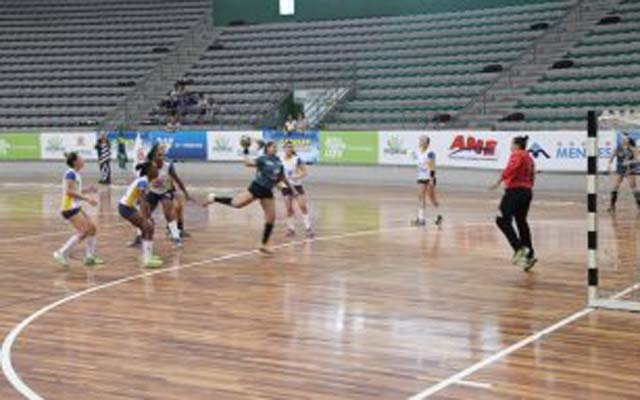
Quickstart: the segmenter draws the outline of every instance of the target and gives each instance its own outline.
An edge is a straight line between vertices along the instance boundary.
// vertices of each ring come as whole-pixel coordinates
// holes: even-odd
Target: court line
[[[488,383],[479,382],[463,380],[459,380],[461,381],[456,382],[457,385],[470,387],[475,388],[490,390],[493,386],[492,384]]]
[[[160,274],[193,268],[201,265],[215,263],[259,254],[259,250],[249,250],[211,258],[191,263],[129,276],[89,288],[79,292],[72,294],[41,308],[16,325],[5,338],[2,345],[1,364],[3,373],[13,388],[26,398],[30,400],[44,400],[41,396],[24,383],[14,368],[11,358],[12,347],[19,336],[30,324],[53,309],[84,296],[125,283]],[[331,235],[285,243],[274,247],[274,249],[287,248],[306,243],[327,241],[378,234],[387,232],[407,230],[415,230],[415,227],[397,227],[384,229],[366,230],[343,234]]]
[[[537,341],[543,337],[550,334],[595,311],[596,309],[591,307],[587,307],[568,316],[552,325],[532,334],[508,347],[498,352],[435,384],[427,388],[421,392],[409,398],[409,400],[423,400],[433,395],[454,384],[460,384],[467,377],[497,361],[502,359],[522,348]],[[610,299],[619,299],[636,290],[640,289],[640,284],[635,284],[611,296]]]

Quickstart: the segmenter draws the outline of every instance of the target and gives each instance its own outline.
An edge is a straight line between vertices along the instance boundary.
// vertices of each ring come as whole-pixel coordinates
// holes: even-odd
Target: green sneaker
[[[521,248],[515,252],[511,260],[513,265],[519,265],[526,256],[528,252],[529,251],[525,248]]]
[[[154,256],[142,264],[143,267],[149,269],[154,269],[159,268],[163,266],[163,261],[160,259]]]
[[[104,264],[104,260],[103,260],[99,257],[95,255],[93,255],[85,258],[84,263],[85,266],[93,266],[100,265]]]
[[[65,267],[68,267],[69,265],[68,259],[62,252],[56,251],[53,254],[53,258],[60,264]]]

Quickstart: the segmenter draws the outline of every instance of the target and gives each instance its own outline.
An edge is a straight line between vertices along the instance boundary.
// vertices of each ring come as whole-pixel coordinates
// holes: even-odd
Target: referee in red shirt
[[[528,136],[518,136],[512,140],[510,157],[507,165],[497,182],[492,186],[493,190],[498,189],[502,183],[505,187],[505,192],[502,198],[496,220],[497,225],[504,234],[514,251],[512,261],[514,265],[520,265],[525,271],[529,271],[537,261],[532,244],[530,230],[527,217],[532,199],[532,189],[534,185],[535,166],[533,160],[527,151]],[[518,232],[514,229],[513,222],[514,217]]]

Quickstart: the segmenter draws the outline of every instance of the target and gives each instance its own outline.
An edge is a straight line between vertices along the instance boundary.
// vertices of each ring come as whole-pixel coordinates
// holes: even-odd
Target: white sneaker
[[[57,262],[63,266],[68,267],[69,265],[68,258],[62,253],[58,251],[54,251],[53,253],[53,257]]]

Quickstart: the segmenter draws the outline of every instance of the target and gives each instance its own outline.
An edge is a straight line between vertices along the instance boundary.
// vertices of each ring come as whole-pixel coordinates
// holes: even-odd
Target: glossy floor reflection
[[[498,194],[449,192],[443,194],[444,229],[408,227],[415,210],[413,189],[322,186],[310,188],[317,231],[317,241],[284,240],[282,220],[276,233],[276,244],[284,245],[270,258],[249,252],[257,244],[262,223],[258,206],[239,211],[216,207],[207,210],[190,206],[186,225],[193,235],[182,251],[174,251],[159,230],[157,247],[170,270],[151,276],[142,276],[80,297],[55,308],[30,324],[17,340],[12,351],[13,365],[28,386],[47,399],[405,399],[584,307],[585,243],[584,207],[577,199],[537,195],[531,219],[540,262],[529,275],[510,265],[506,243],[493,226]],[[99,224],[98,248],[107,265],[91,270],[80,266],[81,249],[69,271],[54,265],[50,255],[71,233],[58,216],[58,186],[21,185],[5,187],[0,196],[0,329],[3,336],[31,313],[59,299],[97,285],[144,273],[137,266],[137,252],[124,247],[133,230],[115,215],[115,204],[123,188],[102,189],[100,206],[92,212]],[[568,398],[601,399],[636,398],[640,373],[640,317],[633,314],[597,311],[468,377],[480,386],[452,385],[432,397],[446,399],[549,399]],[[634,279],[635,268],[624,269],[636,260],[635,224],[621,218],[603,221],[604,256],[615,260],[620,273],[607,275],[613,289]],[[0,399],[20,399],[6,380],[0,386]]]

